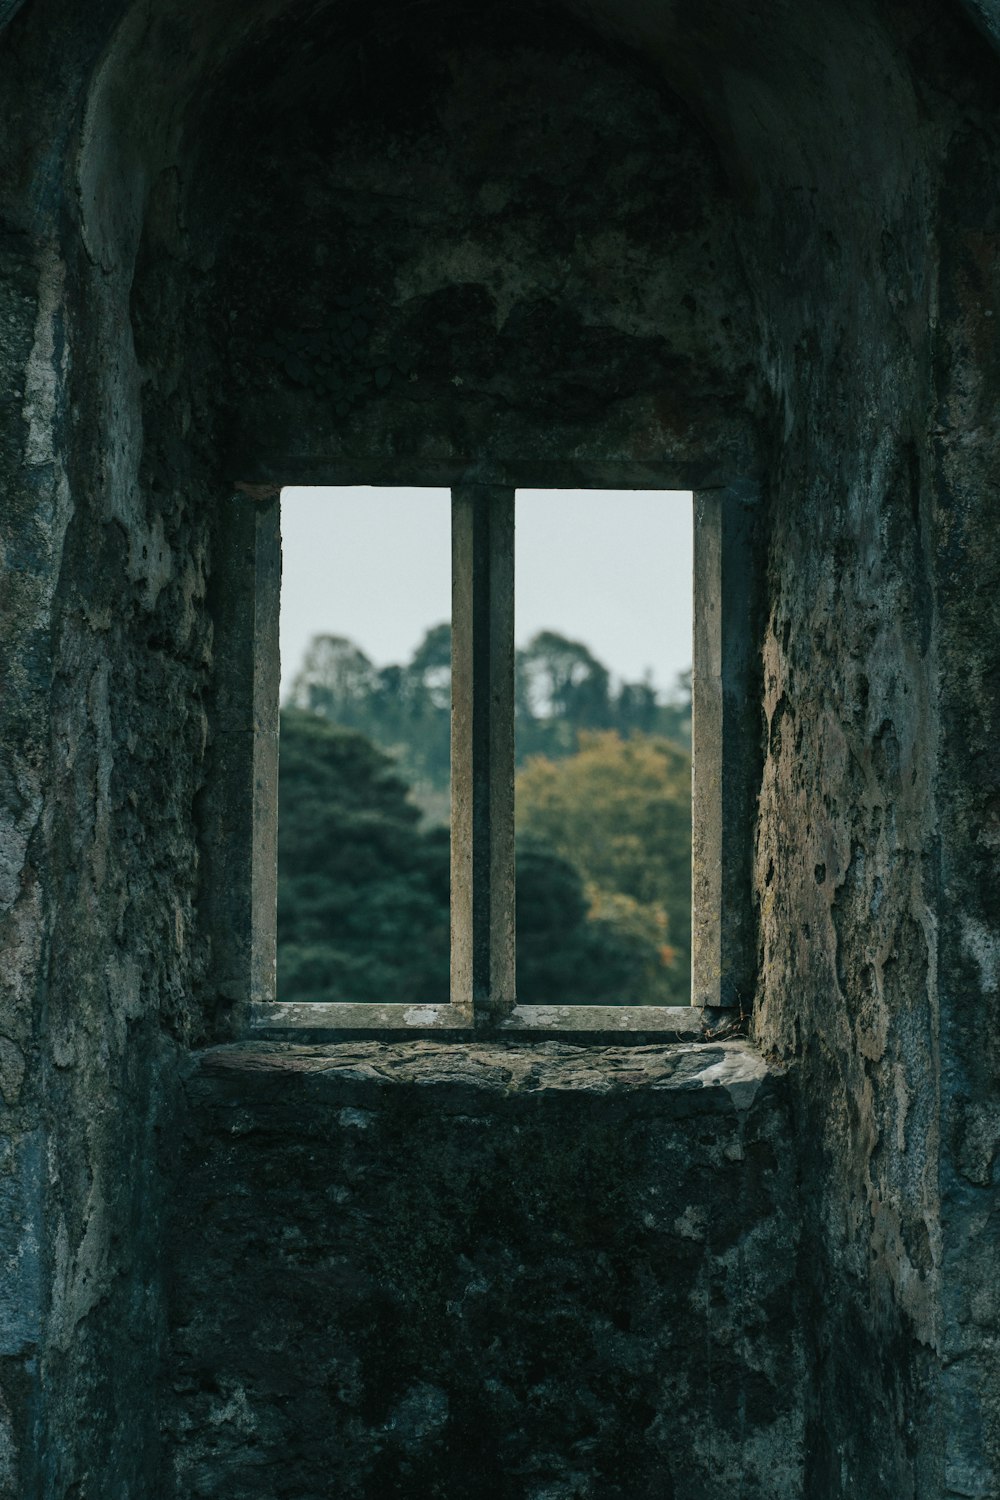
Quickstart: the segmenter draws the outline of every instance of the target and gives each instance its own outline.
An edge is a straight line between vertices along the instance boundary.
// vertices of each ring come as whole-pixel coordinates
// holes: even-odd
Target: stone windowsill
[[[579,1045],[564,1041],[448,1039],[351,1040],[320,1044],[253,1039],[214,1047],[197,1054],[191,1086],[232,1095],[232,1103],[337,1102],[363,1100],[373,1108],[396,1090],[440,1091],[444,1109],[471,1108],[534,1106],[538,1101],[619,1096],[633,1104],[643,1102],[657,1112],[696,1114],[749,1110],[761,1089],[780,1074],[747,1040],[646,1045]]]
[[[700,1042],[715,1040],[739,1019],[736,1011],[719,1007],[610,1004],[520,1004],[484,1032],[456,1005],[436,1003],[421,1004],[281,1001],[251,1003],[247,1017],[250,1035],[274,1040],[320,1042],[357,1039],[363,1035],[378,1041],[393,1036],[448,1038],[464,1041],[472,1035],[506,1038],[620,1043],[634,1046],[645,1043]]]

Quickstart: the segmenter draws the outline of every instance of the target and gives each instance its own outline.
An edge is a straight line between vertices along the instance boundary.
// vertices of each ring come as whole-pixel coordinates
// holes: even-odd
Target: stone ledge
[[[355,1041],[319,1045],[248,1041],[214,1047],[197,1054],[191,1087],[238,1096],[231,1102],[281,1102],[292,1095],[300,1102],[303,1090],[319,1103],[361,1093],[372,1100],[392,1087],[460,1094],[466,1108],[470,1098],[482,1106],[578,1096],[643,1100],[672,1112],[697,1113],[750,1109],[762,1086],[782,1076],[745,1040],[690,1044],[582,1046],[555,1040],[541,1042],[411,1040]]]
[[[281,1001],[252,1003],[247,1010],[248,1036],[275,1041],[307,1043],[388,1039],[401,1033],[413,1039],[440,1038],[464,1042],[475,1036],[486,1040],[515,1039],[584,1041],[591,1045],[627,1044],[631,1046],[704,1041],[739,1018],[736,1010],[717,1007],[610,1004],[519,1004],[492,1029],[483,1031],[459,1007],[446,1002],[421,1004]]]

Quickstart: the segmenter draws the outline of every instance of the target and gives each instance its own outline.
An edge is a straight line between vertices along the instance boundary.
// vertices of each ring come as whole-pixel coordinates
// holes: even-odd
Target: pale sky
[[[692,501],[688,492],[518,490],[515,514],[515,635],[520,646],[540,629],[551,629],[586,644],[615,677],[638,681],[648,668],[657,687],[665,690],[691,662]],[[379,666],[407,661],[427,628],[450,618],[450,499],[448,490],[357,488],[285,488],[282,493],[281,693],[284,698],[313,634],[347,635]]]

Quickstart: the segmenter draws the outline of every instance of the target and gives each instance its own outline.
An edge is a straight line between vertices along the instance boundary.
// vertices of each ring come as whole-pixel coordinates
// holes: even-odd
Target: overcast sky
[[[545,627],[584,642],[616,677],[637,680],[649,669],[658,688],[668,688],[691,661],[692,504],[687,492],[517,491],[515,628],[518,645]],[[323,633],[349,636],[379,665],[407,660],[426,629],[450,616],[450,503],[448,490],[365,488],[285,488],[282,493],[283,572],[281,606],[282,697],[286,694],[311,636]]]

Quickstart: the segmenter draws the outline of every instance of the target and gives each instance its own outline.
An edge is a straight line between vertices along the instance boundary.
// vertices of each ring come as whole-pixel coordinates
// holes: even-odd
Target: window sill
[[[406,1005],[401,1004],[290,1002],[255,1003],[249,1007],[249,1035],[280,1040],[316,1041],[397,1035],[465,1039],[476,1036],[619,1042],[627,1038],[632,1045],[669,1042],[710,1043],[713,1034],[736,1020],[736,1012],[719,1008],[610,1005],[517,1005],[511,1015],[491,1024],[476,1023],[457,1007],[447,1004]]]
[[[660,1112],[689,1114],[742,1113],[750,1108],[763,1084],[781,1072],[767,1064],[753,1045],[745,1040],[647,1045],[580,1046],[562,1038],[543,1041],[506,1038],[488,1040],[467,1036],[465,1040],[428,1039],[354,1040],[314,1045],[284,1041],[246,1041],[213,1047],[196,1055],[196,1075],[213,1087],[235,1085],[241,1104],[254,1097],[299,1108],[303,1088],[313,1100],[346,1098],[345,1092],[380,1095],[391,1086],[458,1091],[468,1109],[470,1090],[483,1104],[525,1101],[543,1096],[643,1096]]]

